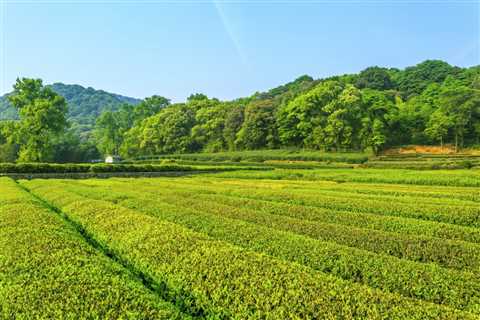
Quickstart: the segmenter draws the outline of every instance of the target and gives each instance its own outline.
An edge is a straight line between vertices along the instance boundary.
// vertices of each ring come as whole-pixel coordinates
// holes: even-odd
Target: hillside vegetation
[[[480,67],[460,68],[439,60],[427,60],[417,65],[403,69],[370,67],[357,74],[350,74],[315,80],[308,76],[301,76],[294,81],[268,91],[229,101],[223,101],[200,94],[192,94],[185,103],[171,104],[169,99],[159,96],[151,96],[135,106],[126,98],[115,96],[97,100],[106,105],[101,108],[97,105],[92,107],[86,101],[78,102],[78,94],[70,95],[58,87],[44,87],[40,80],[22,79],[14,85],[15,90],[8,98],[19,112],[20,120],[0,123],[0,161],[80,161],[111,154],[120,155],[126,159],[167,154],[297,148],[328,152],[365,151],[377,154],[388,148],[406,144],[453,145],[456,152],[463,148],[480,144]],[[57,98],[46,92],[54,88],[66,97],[65,103],[53,104]],[[93,132],[78,137],[84,123],[90,123],[96,118]],[[12,134],[31,126],[30,122],[41,117],[45,123],[35,124],[36,130],[24,130],[22,135]],[[56,115],[39,117],[38,113],[46,112],[42,104],[52,105],[49,111]],[[78,87],[67,87],[68,91],[77,91]],[[107,107],[113,101],[117,102],[116,107]],[[52,126],[54,117],[60,126]],[[93,97],[103,97],[102,93]]]

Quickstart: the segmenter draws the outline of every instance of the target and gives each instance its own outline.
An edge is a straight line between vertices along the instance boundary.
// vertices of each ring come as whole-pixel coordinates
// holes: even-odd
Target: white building
[[[116,163],[121,161],[121,158],[118,156],[107,156],[105,159],[105,163]]]

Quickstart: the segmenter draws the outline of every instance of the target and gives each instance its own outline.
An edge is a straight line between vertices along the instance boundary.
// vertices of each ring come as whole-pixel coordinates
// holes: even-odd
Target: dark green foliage
[[[92,149],[93,144],[102,155],[120,155],[125,158],[134,158],[171,153],[214,152],[241,150],[255,150],[292,147],[336,152],[355,151],[366,151],[378,154],[391,147],[408,144],[454,144],[457,150],[480,143],[480,67],[460,68],[438,60],[427,60],[415,66],[400,69],[377,67],[369,67],[357,74],[348,74],[315,80],[311,76],[304,75],[291,82],[264,92],[258,92],[250,96],[230,101],[221,101],[200,93],[192,94],[185,103],[170,104],[169,99],[156,95],[141,101],[83,87],[55,84],[50,87],[65,97],[68,103],[70,124],[68,132],[81,137],[76,141],[70,137],[58,140],[58,145],[49,146],[56,152],[50,152],[49,157],[42,156],[42,161],[76,161],[101,157]],[[7,146],[2,142],[0,159],[18,158],[22,153],[16,155],[18,147],[10,139]],[[65,144],[68,140],[77,147],[68,149]]]
[[[414,94],[420,94],[429,85],[433,83],[441,83],[450,75],[457,75],[461,69],[457,67],[454,67],[443,61],[437,60],[428,60],[414,66],[408,67],[402,72],[396,74],[396,78],[395,80],[398,85],[398,87],[404,97],[407,98]]]
[[[376,67],[370,67],[364,70],[360,73],[356,82],[356,86],[361,89],[368,88],[378,90],[388,90],[394,88],[394,84],[391,78],[390,74],[387,69],[375,66]]]
[[[174,154],[159,156],[148,157],[148,156],[137,158],[141,160],[176,159],[194,161],[200,161],[223,162],[227,161],[238,162],[263,162],[271,160],[300,161],[336,162],[351,163],[363,163],[367,161],[369,154],[365,153],[328,153],[317,151],[293,150],[260,150],[252,151],[230,152],[206,153],[178,154]]]
[[[142,165],[134,164],[61,164],[39,163],[23,163],[19,164],[5,163],[0,163],[0,173],[49,173],[85,173],[92,172],[96,173],[103,172],[152,172],[175,171],[190,171],[194,168],[187,166],[182,166],[173,164],[165,165],[154,165],[146,164]]]

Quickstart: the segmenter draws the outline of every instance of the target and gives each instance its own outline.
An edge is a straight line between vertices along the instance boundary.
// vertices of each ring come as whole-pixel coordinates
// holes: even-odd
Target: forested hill
[[[87,88],[57,84],[51,85],[54,91],[66,98],[71,126],[66,126],[52,133],[50,150],[40,150],[45,141],[39,141],[37,150],[14,134],[23,128],[26,138],[31,138],[31,122],[38,122],[36,100],[23,98],[46,95],[52,114],[64,119],[66,106],[56,100],[52,93],[44,88],[40,79],[18,80],[16,96],[10,97],[19,104],[32,107],[33,112],[25,112],[24,119],[16,123],[0,122],[0,161],[3,148],[9,151],[4,159],[27,161],[77,161],[99,158],[98,152],[104,155],[118,154],[127,159],[160,154],[294,148],[315,149],[330,151],[348,151],[371,150],[376,153],[395,146],[413,144],[425,145],[452,144],[458,150],[464,147],[480,146],[480,66],[460,68],[438,60],[427,60],[416,65],[402,69],[373,66],[355,74],[348,74],[319,79],[304,75],[291,82],[267,91],[225,102],[199,93],[193,94],[183,103],[171,103],[168,97],[152,96],[141,101]],[[50,122],[38,130],[47,136]],[[24,154],[28,156],[42,154],[42,158],[19,157]],[[12,112],[3,110],[3,116],[12,116]]]
[[[137,105],[141,100],[107,92],[102,90],[97,90],[90,87],[86,88],[82,86],[73,84],[54,83],[54,84],[47,86],[52,88],[57,93],[65,98],[68,104],[68,115],[73,125],[81,131],[87,130],[93,128],[96,118],[102,113],[107,110],[117,111],[121,105],[128,104]],[[6,95],[0,98],[0,120],[5,119],[12,119],[17,118],[17,111],[7,102]]]

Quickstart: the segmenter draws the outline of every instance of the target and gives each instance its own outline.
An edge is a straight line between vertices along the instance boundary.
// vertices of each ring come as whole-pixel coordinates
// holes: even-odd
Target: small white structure
[[[109,163],[109,164],[113,163],[117,163],[121,161],[121,158],[118,156],[107,156],[105,159],[105,163]]]

